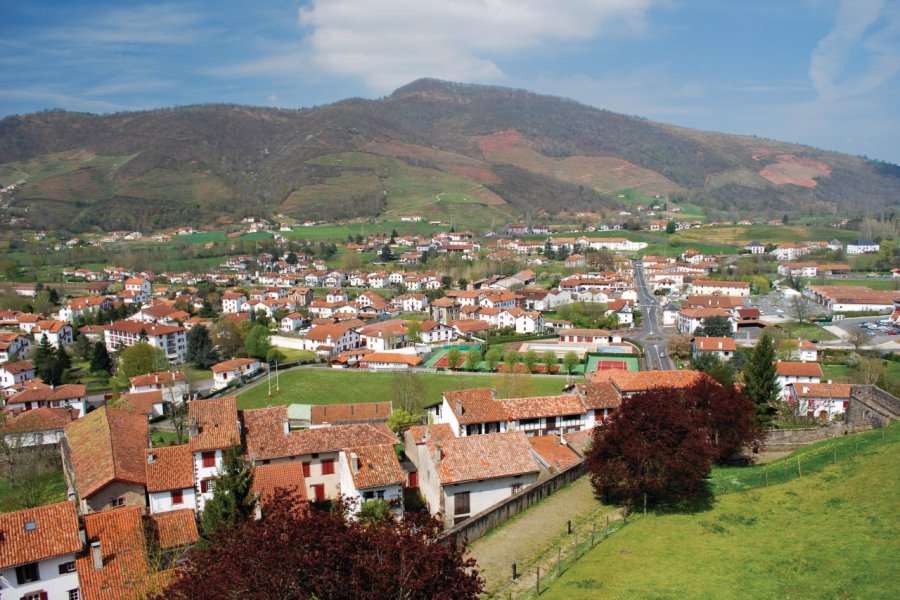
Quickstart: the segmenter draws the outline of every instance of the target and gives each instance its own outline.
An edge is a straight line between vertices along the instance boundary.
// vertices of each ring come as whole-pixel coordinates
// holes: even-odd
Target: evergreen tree
[[[187,353],[186,357],[187,361],[193,363],[199,368],[207,368],[218,362],[218,358],[215,353],[208,329],[201,325],[196,325],[187,333]]]
[[[216,312],[212,304],[208,299],[204,299],[201,308],[199,312],[199,316],[203,318],[216,318]]]
[[[213,497],[206,502],[201,517],[201,529],[204,537],[209,540],[215,533],[225,529],[229,529],[252,516],[256,505],[256,497],[252,490],[254,471],[253,465],[245,458],[239,446],[235,445],[225,450],[224,458],[220,473],[215,478]]]
[[[93,346],[84,334],[79,333],[76,338],[74,345],[75,351],[81,360],[89,360],[91,357]]]
[[[105,373],[109,374],[112,372],[113,362],[103,342],[99,341],[94,344],[92,358],[91,356],[90,371],[96,373]]]
[[[49,385],[58,385],[62,383],[64,367],[57,356],[57,350],[50,344],[46,335],[42,335],[40,342],[34,351],[32,358],[32,363],[34,364],[36,376],[41,378],[43,382]]]
[[[757,419],[760,425],[765,426],[769,424],[776,413],[776,408],[781,390],[776,378],[775,363],[775,346],[771,337],[767,334],[763,334],[760,338],[750,357],[743,371],[744,387],[744,393],[755,403]]]

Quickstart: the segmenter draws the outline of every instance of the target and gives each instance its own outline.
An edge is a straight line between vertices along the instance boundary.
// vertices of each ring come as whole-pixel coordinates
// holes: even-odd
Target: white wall
[[[48,600],[69,600],[68,590],[79,589],[79,580],[76,572],[67,573],[63,575],[59,574],[59,565],[75,561],[75,554],[68,554],[38,562],[38,568],[40,580],[35,582],[18,585],[14,567],[0,571],[0,575],[9,587],[0,583],[0,589],[4,590],[0,595],[4,599],[17,600],[24,596],[42,591],[46,592]]]
[[[194,488],[187,488],[183,490],[183,503],[176,505],[172,503],[170,491],[158,492],[150,493],[150,512],[153,514],[187,508],[197,511],[197,495]]]
[[[507,498],[512,495],[512,484],[517,483],[522,484],[523,489],[536,481],[537,473],[525,475],[515,477],[506,477],[448,485],[443,488],[443,509],[445,524],[451,526],[454,520],[454,493],[470,491],[470,513],[466,516],[472,516]]]

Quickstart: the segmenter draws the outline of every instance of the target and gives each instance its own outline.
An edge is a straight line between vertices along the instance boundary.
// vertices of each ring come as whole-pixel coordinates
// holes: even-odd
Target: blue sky
[[[0,0],[0,116],[52,108],[104,112],[217,102],[304,108],[355,96],[377,98],[420,76],[503,85],[574,98],[590,105],[690,127],[775,138],[900,163],[900,0],[325,0],[279,0],[147,3]]]

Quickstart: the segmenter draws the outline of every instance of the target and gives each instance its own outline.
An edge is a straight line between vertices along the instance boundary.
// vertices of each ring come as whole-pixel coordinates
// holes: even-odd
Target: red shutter
[[[334,473],[334,459],[328,460],[323,460],[321,464],[322,466],[322,475],[329,475]]]
[[[215,451],[210,452],[202,452],[202,466],[206,468],[215,466]]]
[[[319,502],[324,501],[325,497],[324,484],[317,484],[313,486],[315,500]]]
[[[414,488],[418,487],[418,483],[417,472],[413,471],[409,473],[409,481],[408,486]]]
[[[173,505],[182,504],[183,502],[183,490],[176,490],[171,492],[171,498]]]
[[[302,465],[303,476],[307,478],[310,477],[310,463],[308,462],[303,462]]]

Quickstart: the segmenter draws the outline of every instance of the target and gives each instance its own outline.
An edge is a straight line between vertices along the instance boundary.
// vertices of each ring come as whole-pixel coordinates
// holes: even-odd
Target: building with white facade
[[[163,350],[169,362],[177,364],[185,361],[187,351],[186,334],[186,328],[179,326],[145,323],[123,320],[109,325],[104,331],[104,340],[108,351],[115,352],[143,341]]]

